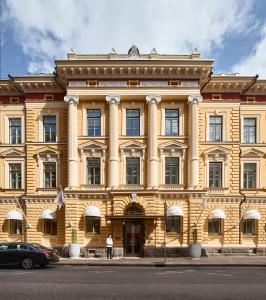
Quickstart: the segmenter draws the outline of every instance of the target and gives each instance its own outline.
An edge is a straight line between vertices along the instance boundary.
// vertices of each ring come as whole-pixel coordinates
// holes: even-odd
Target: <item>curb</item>
[[[242,264],[238,263],[226,264],[216,263],[218,264],[194,264],[184,263],[176,264],[160,263],[144,264],[146,263],[136,264],[131,263],[125,264],[120,264],[114,263],[106,264],[94,263],[96,264],[85,263],[79,264],[81,263],[69,263],[65,262],[67,263],[60,263],[55,265],[60,266],[84,266],[97,267],[101,266],[102,267],[109,267],[107,266],[114,267],[266,267],[266,264]]]

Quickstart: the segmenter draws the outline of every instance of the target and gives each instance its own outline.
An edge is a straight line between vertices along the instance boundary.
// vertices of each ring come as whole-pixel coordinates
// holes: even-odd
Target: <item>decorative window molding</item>
[[[244,119],[247,118],[252,118],[256,119],[256,143],[260,143],[260,127],[261,115],[259,114],[241,114],[240,118],[241,122],[241,143],[244,143]]]
[[[206,127],[206,141],[210,141],[209,135],[210,117],[213,116],[221,116],[222,118],[222,142],[227,141],[228,136],[227,135],[227,125],[228,127],[227,120],[227,113],[225,112],[219,112],[215,110],[216,111],[210,112],[206,112],[205,119],[206,117],[206,123],[205,121]]]
[[[48,111],[46,112],[41,112],[39,115],[39,122],[38,120],[39,126],[39,141],[41,142],[45,142],[44,139],[44,130],[43,121],[43,117],[48,116],[55,116],[56,118],[56,142],[58,142],[60,137],[59,136],[59,112],[55,112],[51,113]],[[49,143],[48,141],[47,143]]]
[[[205,171],[205,184],[209,189],[209,163],[212,162],[221,162],[222,164],[222,188],[228,188],[228,183],[229,167],[228,169],[229,156],[231,152],[230,150],[223,147],[217,146],[218,147],[213,147],[203,152],[204,157]]]
[[[10,144],[10,131],[9,124],[10,124],[9,120],[13,118],[20,118],[21,120],[21,144],[24,144],[25,142],[25,119],[24,115],[20,115],[20,114],[17,115],[15,114],[8,113],[4,115],[4,135],[5,133],[4,139],[4,143],[6,144]]]
[[[179,134],[178,136],[183,136],[184,134],[184,105],[182,104],[178,104],[174,102],[172,102],[168,104],[161,103],[161,135],[164,136],[165,136],[165,110],[168,109],[175,109],[179,111],[179,126],[178,130]]]
[[[87,110],[97,110],[97,109],[101,111],[101,132],[100,136],[104,136],[105,134],[105,120],[104,116],[105,110],[105,104],[103,103],[97,103],[93,102],[89,104],[83,104],[82,109],[82,135],[84,136],[88,136],[88,127],[87,114]]]
[[[56,164],[56,188],[58,188],[60,184],[60,152],[53,149],[49,147],[45,147],[37,151],[34,155],[37,161],[38,173],[38,187],[41,188],[45,188],[44,183],[44,163],[55,162]]]
[[[126,124],[127,126],[126,117],[126,110],[129,109],[138,109],[140,112],[140,136],[143,136],[144,134],[144,104],[142,103],[137,103],[137,104],[134,102],[130,103],[122,104],[122,135],[125,136],[127,135],[126,129],[127,131]]]
[[[261,174],[260,165],[261,167],[260,161],[262,157],[263,157],[265,153],[259,150],[251,148],[251,149],[246,150],[241,153],[240,162],[241,171],[240,169],[241,179],[241,187],[243,190],[244,186],[244,164],[247,163],[255,163],[256,165],[256,189],[259,189],[261,186]]]
[[[187,145],[181,143],[176,141],[170,141],[172,142],[167,142],[160,145],[159,148],[160,153],[161,169],[161,184],[165,184],[165,158],[168,157],[175,157],[179,158],[179,185],[183,185],[184,183],[184,178],[183,174],[185,154],[187,147]]]
[[[144,163],[145,157],[146,145],[143,144],[135,141],[131,141],[126,143],[125,143],[120,146],[121,152],[122,163],[122,167],[123,171],[122,172],[122,176],[121,180],[122,184],[126,184],[126,159],[129,158],[140,158],[140,185],[143,185],[144,179],[143,180],[144,168]]]
[[[88,178],[87,169],[87,158],[100,158],[100,183],[101,185],[105,185],[105,164],[106,152],[107,146],[101,143],[94,141],[90,141],[85,143],[84,143],[79,146],[81,162],[81,177],[80,179],[81,185],[87,185],[87,176]]]

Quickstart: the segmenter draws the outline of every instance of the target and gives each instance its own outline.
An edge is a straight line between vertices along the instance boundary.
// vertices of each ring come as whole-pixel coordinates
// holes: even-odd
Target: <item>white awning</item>
[[[43,219],[55,220],[56,218],[56,213],[53,211],[49,209],[45,210],[41,213],[41,214],[40,218]]]
[[[209,219],[225,219],[226,217],[224,211],[220,209],[216,209],[212,211],[211,212],[209,215]]]
[[[15,210],[13,210],[9,211],[6,215],[6,219],[9,220],[21,220],[22,222],[23,218],[23,217],[21,213]]]
[[[184,215],[183,210],[181,207],[177,206],[172,206],[168,208],[167,211],[167,216],[182,216]]]
[[[260,213],[255,210],[248,210],[250,211],[246,211],[243,216],[243,219],[251,219],[260,220],[261,218]]]
[[[86,208],[84,214],[84,216],[89,216],[100,217],[101,215],[100,210],[95,206],[90,206]]]

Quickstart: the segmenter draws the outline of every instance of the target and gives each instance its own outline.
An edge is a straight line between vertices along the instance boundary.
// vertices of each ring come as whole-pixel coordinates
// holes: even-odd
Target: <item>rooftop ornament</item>
[[[134,45],[129,49],[128,54],[128,56],[133,59],[139,58],[140,54],[139,49]]]

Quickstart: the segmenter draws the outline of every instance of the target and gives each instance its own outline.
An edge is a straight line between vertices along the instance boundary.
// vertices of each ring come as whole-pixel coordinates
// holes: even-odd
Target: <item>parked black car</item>
[[[8,243],[0,243],[0,265],[19,265],[26,269],[30,269],[37,265],[42,267],[47,265],[51,262],[58,262],[59,258],[57,252],[37,244],[34,245],[29,243],[15,242],[10,242]]]

